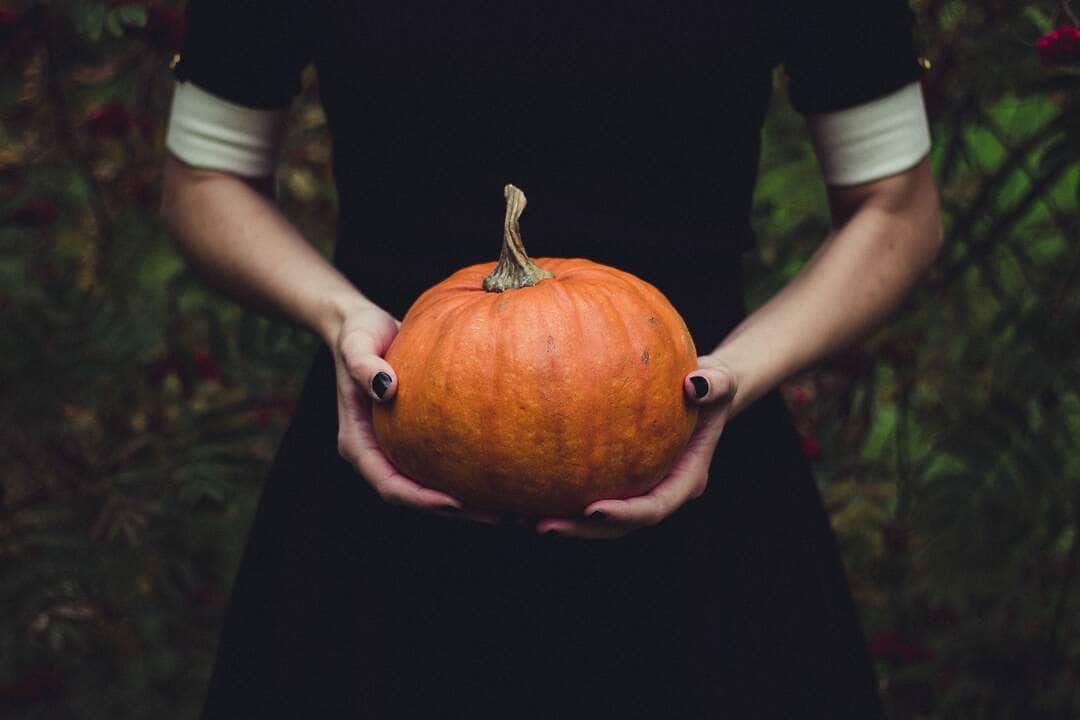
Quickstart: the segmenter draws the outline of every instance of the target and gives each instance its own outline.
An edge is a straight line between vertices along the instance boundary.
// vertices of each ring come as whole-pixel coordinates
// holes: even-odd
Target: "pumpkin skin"
[[[698,366],[695,346],[683,320],[659,290],[631,274],[586,260],[541,258],[530,261],[555,275],[530,286],[496,292],[485,292],[482,282],[496,266],[495,262],[465,267],[421,295],[406,315],[386,357],[398,375],[398,386],[392,402],[373,405],[373,425],[382,450],[400,471],[421,484],[448,493],[471,508],[536,516],[576,516],[595,500],[639,496],[658,484],[688,442],[697,420],[697,408],[684,397],[683,378]]]

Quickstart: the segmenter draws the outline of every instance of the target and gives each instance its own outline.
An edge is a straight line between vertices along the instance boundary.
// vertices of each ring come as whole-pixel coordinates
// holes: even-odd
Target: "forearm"
[[[734,373],[739,385],[732,412],[737,413],[792,374],[859,340],[896,308],[931,264],[942,243],[937,196],[926,161],[906,173],[859,189],[835,191],[832,196],[836,231],[822,244],[801,273],[757,311],[750,315],[710,354],[710,360],[723,365]]]
[[[248,305],[279,314],[310,329],[328,342],[334,338],[344,316],[351,310],[369,303],[344,276],[301,236],[299,232],[271,202],[246,181],[224,173],[198,170],[170,156],[165,165],[162,214],[185,254],[209,283]]]

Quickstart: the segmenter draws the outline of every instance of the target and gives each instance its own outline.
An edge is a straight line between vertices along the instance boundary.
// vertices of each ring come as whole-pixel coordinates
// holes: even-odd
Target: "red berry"
[[[936,652],[931,648],[920,643],[914,642],[895,633],[883,633],[874,637],[869,644],[870,653],[874,658],[899,663],[909,664],[936,658]]]
[[[50,669],[39,669],[26,674],[14,683],[0,688],[0,706],[7,707],[13,707],[27,705],[56,697],[63,691],[65,683],[64,677],[60,672]]]
[[[1043,64],[1047,66],[1051,66],[1080,60],[1080,28],[1067,25],[1063,25],[1036,40],[1035,47]]]
[[[812,435],[804,433],[800,435],[800,441],[801,449],[804,455],[811,459],[816,459],[820,454],[821,449],[819,443]]]
[[[156,2],[147,6],[148,14],[146,29],[148,33],[160,43],[166,47],[173,49],[180,47],[186,30],[186,21],[184,13],[175,7]]]
[[[95,109],[87,115],[87,126],[92,133],[97,136],[119,136],[124,134],[133,126],[133,119],[126,107],[119,103],[113,102]]]
[[[206,583],[199,585],[192,590],[190,597],[191,602],[197,607],[204,609],[215,610],[221,609],[225,606],[227,598],[224,592]]]
[[[220,383],[222,380],[222,373],[208,350],[203,349],[195,351],[194,360],[197,368],[204,379]]]
[[[58,209],[54,202],[47,198],[39,198],[29,202],[13,212],[9,218],[11,222],[25,226],[38,227],[43,227],[51,224],[58,214]]]

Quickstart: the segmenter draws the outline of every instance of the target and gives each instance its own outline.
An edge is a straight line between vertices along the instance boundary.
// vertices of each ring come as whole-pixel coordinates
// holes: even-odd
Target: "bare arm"
[[[793,373],[860,339],[897,307],[934,260],[942,244],[938,194],[926,159],[908,171],[873,182],[829,191],[834,229],[800,274],[737,327],[713,352],[699,358],[699,367],[684,380],[684,392],[702,405],[698,425],[688,446],[664,480],[648,494],[636,498],[601,500],[585,508],[586,519],[545,519],[537,525],[538,531],[593,538],[618,537],[635,529],[660,522],[684,504],[705,492],[712,455],[728,420]]]
[[[461,511],[461,504],[450,496],[421,486],[399,473],[380,450],[371,424],[370,403],[391,400],[396,390],[396,375],[383,356],[397,332],[397,321],[361,294],[332,264],[310,245],[267,197],[266,181],[249,181],[228,173],[194,168],[171,155],[165,162],[162,213],[187,257],[198,267],[206,280],[244,303],[285,316],[317,333],[331,349],[336,372],[338,416],[338,451],[386,502],[435,513],[454,513],[489,521],[486,517]]]
[[[908,171],[864,185],[828,190],[835,231],[821,245],[801,273],[758,310],[745,319],[713,352],[701,360],[704,368],[714,364],[728,369],[737,388],[731,409],[734,415],[792,374],[858,341],[897,307],[937,256],[943,241],[937,191],[926,159]]]
[[[209,283],[244,303],[262,310],[281,314],[315,332],[328,344],[335,343],[345,317],[352,311],[371,304],[314,248],[305,240],[268,197],[268,179],[249,181],[228,173],[196,168],[169,154],[164,166],[164,188],[161,212],[185,254]]]
[[[943,236],[937,194],[928,161],[924,160],[909,171],[852,188],[829,188],[829,204],[832,208],[834,229],[796,278],[738,326],[702,363],[727,367],[737,387],[731,413],[737,413],[793,373],[858,341],[895,309],[930,266],[942,246]]]

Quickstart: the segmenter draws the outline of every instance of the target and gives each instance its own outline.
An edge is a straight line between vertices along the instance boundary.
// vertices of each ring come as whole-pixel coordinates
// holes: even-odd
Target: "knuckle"
[[[346,367],[351,376],[355,378],[359,378],[364,376],[367,370],[366,365],[361,357],[354,356],[346,359]]]
[[[693,490],[691,497],[697,499],[704,495],[708,485],[708,478],[706,475],[702,475],[695,484]]]
[[[365,329],[356,329],[349,333],[341,342],[341,349],[343,354],[348,362],[350,358],[355,358],[360,357],[371,352],[374,341],[372,334]]]

